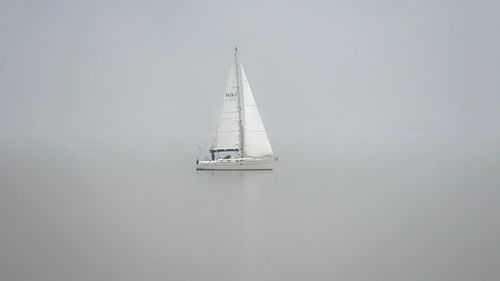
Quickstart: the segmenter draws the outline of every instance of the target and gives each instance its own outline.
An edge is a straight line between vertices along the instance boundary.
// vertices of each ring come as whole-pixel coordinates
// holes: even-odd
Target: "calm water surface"
[[[206,139],[207,132],[101,131],[0,131],[0,280],[51,280],[357,280],[468,280],[500,280],[500,132],[482,131],[346,131],[316,132],[294,131],[271,132],[271,141],[280,160],[275,171],[195,171],[196,145]]]

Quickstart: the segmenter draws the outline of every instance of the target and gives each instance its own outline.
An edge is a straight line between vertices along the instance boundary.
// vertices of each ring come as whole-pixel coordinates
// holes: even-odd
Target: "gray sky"
[[[74,128],[79,129],[180,129],[212,128],[221,105],[234,45],[240,46],[243,62],[266,127],[270,129],[500,129],[500,2],[492,1],[174,1],[0,1],[0,129]]]

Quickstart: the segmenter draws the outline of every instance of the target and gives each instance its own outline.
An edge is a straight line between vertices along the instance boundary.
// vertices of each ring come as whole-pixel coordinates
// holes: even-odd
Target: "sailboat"
[[[224,98],[223,109],[219,116],[218,125],[215,136],[209,150],[211,157],[204,160],[196,160],[196,170],[272,170],[273,166],[273,151],[257,107],[255,101],[242,65],[240,61],[238,48],[235,48],[234,61],[230,69],[227,85]]]

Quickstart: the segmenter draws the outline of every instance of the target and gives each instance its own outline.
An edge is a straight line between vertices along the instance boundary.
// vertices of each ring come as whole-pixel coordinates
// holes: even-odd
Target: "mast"
[[[239,106],[239,123],[240,135],[241,153],[241,157],[245,157],[244,148],[244,131],[243,127],[244,121],[244,108],[243,93],[242,84],[241,65],[240,65],[238,49],[239,48],[235,47],[235,63],[236,67],[237,83],[237,91]]]

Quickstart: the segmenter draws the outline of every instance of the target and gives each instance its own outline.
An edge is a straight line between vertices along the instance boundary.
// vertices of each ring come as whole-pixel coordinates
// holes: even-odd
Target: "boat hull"
[[[211,161],[199,161],[196,167],[197,170],[273,170],[273,160],[261,159],[252,159],[238,158],[236,159],[222,159]]]

